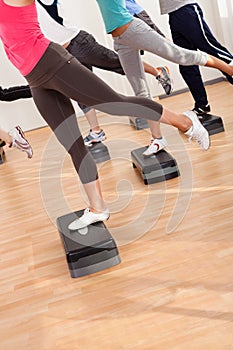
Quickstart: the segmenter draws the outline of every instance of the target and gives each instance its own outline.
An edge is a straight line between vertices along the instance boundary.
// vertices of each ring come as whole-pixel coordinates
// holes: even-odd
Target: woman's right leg
[[[59,91],[66,96],[74,100],[84,104],[98,109],[99,110],[113,115],[141,117],[147,119],[155,121],[159,121],[162,113],[162,106],[158,103],[152,100],[143,97],[125,96],[116,92],[96,75],[83,66],[78,60],[73,59],[68,62],[54,74],[53,78],[46,83],[46,88]]]
[[[118,94],[103,81],[94,74],[84,67],[76,60],[74,59],[67,62],[53,77],[46,85],[49,90],[53,89],[58,91],[72,99],[83,103],[90,106],[94,106],[100,111],[115,115],[124,116],[128,115],[136,117],[141,117],[149,120],[160,121],[163,110],[163,106],[153,100],[140,97],[130,97]],[[192,126],[192,122],[188,116],[182,115],[178,120],[177,127],[184,131],[184,124]],[[166,116],[166,121],[162,120],[168,124],[173,125],[173,117],[177,114],[171,113]],[[200,123],[200,127],[204,128]]]
[[[207,61],[205,65],[205,66],[218,69],[219,70],[231,76],[233,76],[233,66],[228,64],[221,60],[213,56],[209,55],[208,56]]]
[[[218,69],[232,76],[233,74],[233,67],[215,57],[211,56],[204,52],[200,51],[194,51],[185,49],[176,45],[170,41],[163,37],[153,30],[147,25],[142,21],[138,19],[134,19],[130,25],[124,33],[119,37],[114,38],[115,43],[127,45],[134,49],[147,51],[153,53],[170,61],[182,65],[197,65],[206,66]]]

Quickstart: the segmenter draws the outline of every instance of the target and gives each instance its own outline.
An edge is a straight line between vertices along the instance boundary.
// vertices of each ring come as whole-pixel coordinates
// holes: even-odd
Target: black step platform
[[[0,139],[0,163],[1,165],[4,161],[5,154],[3,146],[7,145],[5,143],[5,142]]]
[[[209,114],[205,114],[202,116],[198,116],[199,119],[202,124],[207,130],[210,136],[224,131],[224,126],[221,117]]]
[[[149,126],[147,120],[144,118],[135,117],[131,117],[129,118],[130,124],[131,125],[137,129],[135,130],[140,130],[144,129],[149,128]]]
[[[116,246],[115,242],[103,222],[96,223],[82,229],[75,231],[71,231],[68,229],[68,225],[83,214],[83,210],[79,211],[62,216],[57,219],[57,225],[65,251],[70,274],[72,278],[80,277],[104,270],[120,263],[120,258],[117,246]]]
[[[110,160],[110,157],[108,149],[106,145],[105,145],[101,142],[94,142],[91,147],[88,147],[88,148],[92,155],[96,163],[100,163],[105,161]]]
[[[160,151],[154,155],[147,157],[143,156],[143,152],[145,151],[147,147],[142,147],[131,152],[131,155],[133,167],[138,169],[144,181],[145,185],[151,184],[168,180],[179,176],[180,175],[178,167],[175,159],[168,153],[164,150]]]

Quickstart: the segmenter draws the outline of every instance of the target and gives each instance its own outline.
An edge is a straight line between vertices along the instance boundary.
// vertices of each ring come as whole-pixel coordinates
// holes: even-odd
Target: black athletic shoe
[[[194,112],[199,116],[209,113],[211,110],[210,105],[208,104],[203,106],[198,107],[194,107],[192,111]]]

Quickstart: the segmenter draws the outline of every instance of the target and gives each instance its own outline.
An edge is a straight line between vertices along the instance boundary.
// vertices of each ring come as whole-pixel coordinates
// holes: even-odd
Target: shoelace
[[[196,137],[192,137],[199,143],[197,144],[201,145],[201,138],[197,136]]]
[[[190,144],[192,144],[192,140],[193,138],[196,142],[197,140],[197,142],[200,146],[202,142],[201,141],[201,136],[195,136],[191,135],[193,136],[189,136],[188,140]]]
[[[151,138],[150,142],[150,146],[154,141],[154,140],[155,139]]]
[[[103,131],[102,129],[99,133],[93,132],[91,131],[87,137],[85,138],[89,140],[88,141],[96,138],[100,138],[105,136],[104,132]]]
[[[83,215],[83,219],[85,220],[85,216],[87,216],[91,213],[91,214],[96,215],[95,213],[91,212],[91,210],[88,208],[87,207],[84,211]],[[99,213],[99,215],[102,214],[104,213]]]
[[[90,212],[90,210],[91,209],[87,208],[84,210],[84,212],[81,218],[80,218],[76,220],[79,221],[81,219],[81,222],[82,220],[85,224],[86,215],[87,217]]]
[[[91,135],[90,134],[85,137],[85,141],[91,141],[93,139]]]
[[[29,145],[26,141],[23,143],[17,140],[13,139],[12,144],[13,148],[14,147],[20,146],[18,147],[21,148],[25,150],[31,147]]]
[[[90,210],[91,209],[87,208],[84,210],[84,214],[83,215],[89,214]]]
[[[169,78],[159,76],[158,79],[158,83],[159,83],[164,87],[168,85],[169,83],[170,85],[169,80]]]

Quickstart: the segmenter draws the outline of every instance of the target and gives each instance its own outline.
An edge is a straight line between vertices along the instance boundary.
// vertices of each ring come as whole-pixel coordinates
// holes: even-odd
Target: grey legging
[[[172,62],[184,65],[206,65],[208,55],[201,51],[188,50],[178,46],[163,37],[141,20],[136,18],[134,18],[124,33],[117,37],[114,37],[114,48],[118,53],[122,67],[136,95],[150,98],[150,93],[147,85],[146,78],[139,51],[140,50],[148,51]]]
[[[51,43],[42,58],[37,65],[29,75],[25,77],[28,80],[35,103],[42,116],[54,132],[57,138],[70,154],[75,167],[83,184],[88,183],[97,179],[98,175],[96,165],[92,157],[85,146],[78,125],[73,106],[70,100],[70,98],[90,106],[96,106],[98,110],[115,115],[142,117],[148,119],[156,121],[160,119],[163,109],[161,105],[154,101],[145,98],[137,97],[127,97],[117,93],[99,78],[85,67],[58,44]]]

